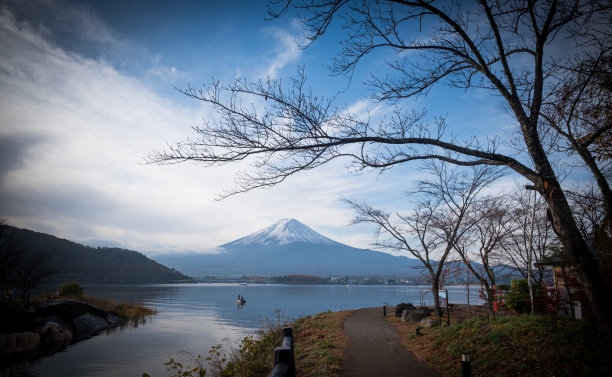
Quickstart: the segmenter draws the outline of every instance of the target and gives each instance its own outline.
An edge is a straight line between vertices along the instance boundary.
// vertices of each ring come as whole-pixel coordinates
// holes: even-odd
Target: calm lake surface
[[[85,294],[144,304],[157,309],[159,313],[140,326],[112,330],[70,346],[50,357],[44,358],[20,367],[22,375],[47,377],[86,376],[102,377],[131,376],[140,377],[144,372],[154,377],[167,375],[164,364],[171,357],[181,360],[189,360],[187,353],[206,355],[212,345],[222,344],[228,349],[244,336],[253,333],[263,325],[265,321],[276,319],[275,311],[280,310],[284,319],[293,319],[330,310],[334,311],[370,307],[382,307],[383,302],[393,305],[403,302],[420,303],[420,293],[428,291],[426,286],[409,286],[277,285],[196,284],[127,285],[85,286]],[[467,303],[466,286],[449,286],[448,291],[449,303]],[[470,300],[471,304],[481,304],[477,287],[470,287]],[[240,293],[247,301],[241,309],[237,307],[235,300]],[[432,304],[432,296],[429,292],[425,297],[425,304]],[[10,370],[4,370],[0,375],[5,376],[11,375]]]

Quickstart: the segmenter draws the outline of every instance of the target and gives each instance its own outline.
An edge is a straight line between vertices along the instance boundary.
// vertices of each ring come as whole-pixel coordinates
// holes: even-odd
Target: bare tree
[[[335,158],[348,157],[356,169],[371,168],[384,169],[411,161],[442,160],[465,166],[484,165],[508,167],[528,180],[547,203],[551,220],[570,262],[575,268],[601,328],[612,344],[612,301],[596,262],[577,226],[559,178],[560,168],[553,163],[544,145],[546,122],[541,121],[543,112],[555,98],[556,83],[576,70],[577,58],[593,51],[610,51],[610,22],[610,2],[587,0],[515,1],[477,1],[473,3],[440,1],[364,0],[351,2],[344,0],[290,0],[271,5],[271,17],[280,17],[294,7],[299,12],[309,41],[313,43],[324,35],[332,22],[342,22],[346,32],[338,55],[329,68],[334,74],[351,73],[364,57],[386,50],[394,52],[397,59],[388,60],[388,72],[371,76],[366,82],[376,99],[397,103],[406,98],[427,95],[434,86],[445,84],[459,88],[482,88],[498,96],[513,119],[522,145],[517,154],[501,150],[498,139],[476,137],[462,141],[447,133],[443,119],[430,125],[424,113],[398,109],[395,114],[377,124],[364,120],[305,90],[305,79],[303,73],[286,88],[277,80],[249,84],[239,80],[225,87],[218,84],[198,90],[189,87],[184,94],[212,105],[223,118],[195,128],[198,137],[151,154],[150,161],[160,163],[191,161],[212,165],[253,158],[256,173],[244,173],[235,192],[273,185],[300,171],[316,168]],[[602,193],[605,208],[611,208],[609,189],[601,179],[599,160],[581,150],[572,156],[587,166]],[[267,109],[262,114],[243,104],[260,99]],[[600,140],[598,135],[609,135],[611,125],[604,125],[587,140]],[[553,48],[555,43],[566,45],[561,49]],[[560,50],[575,53],[561,55]],[[450,158],[448,152],[458,153]]]
[[[40,285],[47,277],[57,274],[58,270],[52,266],[50,262],[54,254],[50,252],[36,252],[29,250],[23,258],[23,261],[17,268],[15,272],[15,282],[20,292],[20,298],[25,302],[29,301],[30,293],[32,289]]]
[[[24,248],[14,228],[10,227],[4,218],[0,218],[0,283],[2,286],[3,294],[11,288],[11,284],[18,266],[22,264]]]
[[[512,230],[506,226],[513,215],[508,199],[503,196],[490,196],[479,201],[469,213],[470,221],[473,225],[465,235],[454,246],[465,265],[482,286],[490,310],[495,316],[494,307],[494,288],[496,284],[497,276],[494,263],[500,260],[499,256],[503,251],[502,247]]]
[[[507,236],[501,246],[505,251],[498,256],[498,263],[504,263],[513,266],[522,274],[525,279],[532,278],[532,282],[542,282],[544,275],[544,266],[537,264],[537,274],[530,276],[529,270],[534,268],[534,263],[542,261],[551,256],[552,252],[551,246],[558,240],[552,229],[552,224],[548,221],[546,203],[539,197],[534,203],[534,195],[528,190],[520,186],[510,194],[510,200],[508,204],[511,214],[507,222],[503,224],[507,232]]]
[[[28,248],[20,236],[17,229],[10,226],[4,219],[0,219],[0,279],[4,290],[11,290],[15,287],[19,292],[20,298],[24,301],[29,300],[29,295],[32,289],[38,286],[48,277],[57,273],[57,269],[50,263],[54,253],[45,251],[41,252],[37,252]]]
[[[393,252],[406,253],[420,261],[423,274],[430,283],[436,312],[440,310],[439,290],[442,286],[444,278],[451,272],[447,263],[450,253],[458,242],[474,223],[468,218],[468,212],[482,189],[499,177],[499,173],[492,171],[490,167],[473,167],[467,172],[461,169],[453,169],[449,164],[431,162],[428,169],[433,179],[418,182],[412,194],[421,196],[414,209],[405,216],[396,211],[393,215],[364,203],[347,201],[357,213],[353,223],[370,223],[376,225],[377,239],[375,246]]]
[[[577,153],[582,158],[577,161],[588,168],[593,174],[599,193],[594,195],[595,187],[591,187],[591,198],[600,197],[601,214],[608,219],[612,219],[612,192],[608,181],[612,178],[612,49],[596,38],[597,49],[574,59],[569,67],[564,67],[565,73],[556,85],[551,98],[545,104],[542,112],[544,123],[552,128],[556,137],[563,141],[554,143],[553,147],[571,154]],[[610,39],[612,36],[609,32],[601,37]]]
[[[592,184],[577,185],[567,190],[568,199],[572,208],[578,226],[581,232],[584,237],[591,235],[601,227],[608,230],[610,223],[606,224],[606,216],[605,212],[604,201],[596,187]]]

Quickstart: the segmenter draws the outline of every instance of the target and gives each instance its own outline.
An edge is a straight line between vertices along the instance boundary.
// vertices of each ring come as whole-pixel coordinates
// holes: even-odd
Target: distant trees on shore
[[[24,243],[16,228],[10,227],[4,218],[0,218],[0,281],[4,298],[12,298],[15,294],[24,302],[29,300],[31,290],[37,287],[49,277],[59,272],[51,263],[54,253],[47,251],[33,250]]]
[[[27,300],[29,293],[35,288],[46,282],[62,283],[68,281],[78,281],[85,284],[116,283],[171,283],[191,280],[191,278],[164,266],[135,251],[116,248],[92,248],[46,234],[10,226],[5,219],[0,221],[0,285],[4,296]]]

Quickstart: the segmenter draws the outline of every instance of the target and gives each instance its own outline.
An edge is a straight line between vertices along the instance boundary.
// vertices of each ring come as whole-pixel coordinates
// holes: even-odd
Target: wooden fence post
[[[282,329],[282,346],[275,348],[274,355],[274,363],[275,367],[268,377],[295,377],[295,361],[293,339],[292,328],[288,327]]]
[[[291,350],[289,358],[288,368],[289,367],[288,373],[288,377],[295,377],[295,366],[294,349],[294,345],[292,329],[291,327],[286,327],[282,329],[283,343],[283,347],[287,347]]]

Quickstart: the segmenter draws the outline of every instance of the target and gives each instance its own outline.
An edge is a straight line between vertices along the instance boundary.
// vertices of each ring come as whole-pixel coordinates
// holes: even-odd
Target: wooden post
[[[292,328],[290,327],[284,327],[283,329],[282,327],[283,347],[292,349],[293,351],[293,339]],[[289,344],[284,344],[286,343],[285,338],[289,338]]]
[[[462,377],[471,377],[471,373],[470,356],[468,352],[462,352],[461,355],[462,375]]]
[[[282,329],[283,343],[283,347],[288,347],[290,351],[289,357],[289,361],[287,364],[289,368],[287,374],[288,377],[295,377],[295,368],[294,347],[292,329],[291,327],[286,327]]]
[[[271,373],[267,376],[270,377],[286,377],[288,372],[288,367],[285,363],[281,362],[283,356],[279,354],[279,350],[281,354],[283,350],[287,351],[286,349],[280,348],[276,348],[275,351],[275,366]]]
[[[275,365],[282,364],[289,365],[290,361],[290,357],[291,351],[292,350],[280,347],[276,347],[275,350],[274,363]]]
[[[291,327],[282,328],[282,346],[274,349],[274,369],[267,377],[295,377],[295,364],[294,347],[292,329]]]

